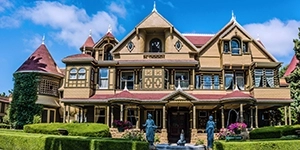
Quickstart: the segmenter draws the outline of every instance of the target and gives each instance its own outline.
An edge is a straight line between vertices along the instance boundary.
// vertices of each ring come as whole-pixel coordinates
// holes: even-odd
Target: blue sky
[[[10,0],[0,0],[0,52],[1,50],[0,63],[1,72],[0,81],[0,92],[6,92],[13,88],[13,79],[12,75],[31,54],[41,44],[43,35],[45,35],[45,43],[48,49],[54,58],[59,67],[63,68],[66,66],[60,61],[65,57],[73,54],[80,53],[79,48],[88,36],[91,28],[94,41],[96,41],[106,33],[109,25],[111,25],[113,34],[120,41],[124,37],[144,18],[152,11],[154,0],[114,0],[110,1],[94,0],[60,0],[56,1]],[[300,4],[300,0],[289,0],[285,1],[279,0],[266,1],[258,0],[245,1],[235,0],[191,0],[187,1],[183,0],[156,0],[156,10],[171,23],[182,33],[204,33],[213,34],[218,32],[231,18],[232,10],[237,20],[248,32],[254,38],[259,38],[271,54],[273,54],[278,61],[288,64],[294,53],[292,40],[298,37],[298,27],[300,27],[300,15],[299,10]]]

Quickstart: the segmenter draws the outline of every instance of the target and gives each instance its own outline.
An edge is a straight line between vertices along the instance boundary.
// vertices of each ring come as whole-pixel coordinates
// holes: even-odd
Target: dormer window
[[[161,40],[157,39],[159,38],[155,38],[150,41],[150,46],[149,44],[150,47],[149,52],[162,52],[162,44]]]
[[[69,73],[69,78],[72,79],[77,79],[77,69],[76,68],[72,68]]]
[[[230,45],[231,43],[231,48],[232,54],[240,54],[240,43],[238,39],[234,38],[232,39]]]
[[[80,68],[82,69],[79,69],[78,74],[78,79],[85,79],[86,75],[86,70],[84,68]]]

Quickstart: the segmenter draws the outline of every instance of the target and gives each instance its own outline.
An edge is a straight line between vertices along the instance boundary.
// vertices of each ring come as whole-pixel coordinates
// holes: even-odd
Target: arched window
[[[78,79],[85,79],[86,75],[86,70],[84,68],[80,68],[78,72]]]
[[[235,38],[231,40],[231,48],[232,54],[240,54],[240,46],[241,48],[239,40]]]
[[[162,52],[162,44],[161,40],[157,39],[159,38],[155,38],[150,41],[150,46],[149,44],[150,48],[149,52]]]
[[[77,69],[76,68],[72,68],[70,71],[69,76],[70,79],[77,79]]]

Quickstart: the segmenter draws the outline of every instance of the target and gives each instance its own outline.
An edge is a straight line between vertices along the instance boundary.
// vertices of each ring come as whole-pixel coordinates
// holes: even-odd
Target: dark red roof
[[[71,55],[64,58],[65,59],[73,59],[76,58],[74,59],[79,58],[93,58],[91,55],[87,54],[73,54],[75,55]]]
[[[299,61],[296,57],[295,55],[294,55],[284,75],[284,76],[288,76],[296,69],[297,65],[299,62]]]
[[[105,36],[105,37],[109,37],[114,38],[114,36],[111,32],[107,32]]]
[[[89,47],[90,48],[94,46],[94,42],[91,36],[90,36],[86,39],[85,43],[81,46],[81,50],[82,49],[85,47]]]
[[[238,90],[234,90],[233,92],[227,94],[221,98],[222,100],[227,99],[232,99],[230,98],[236,99],[234,98],[247,99],[253,99],[253,97],[251,95],[247,94],[244,93]]]
[[[49,52],[47,48],[44,44],[41,44],[31,56],[18,68],[16,72],[25,71],[38,71],[50,73],[62,76],[62,74],[60,70]]]
[[[213,36],[211,35],[200,35],[194,34],[196,35],[184,35],[190,42],[196,46],[201,46],[203,45],[210,40]]]
[[[135,95],[131,93],[127,90],[123,90],[123,91],[114,95],[110,98],[108,99],[138,99]]]

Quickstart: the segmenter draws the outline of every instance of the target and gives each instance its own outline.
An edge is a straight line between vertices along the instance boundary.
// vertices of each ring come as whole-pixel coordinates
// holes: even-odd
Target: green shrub
[[[222,150],[288,150],[298,150],[299,148],[299,144],[300,140],[278,140],[274,141],[254,141],[236,142],[235,142],[216,141],[213,149]]]
[[[262,139],[275,138],[279,138],[283,136],[292,135],[296,135],[296,130],[300,130],[300,125],[296,125],[290,126],[291,125],[288,125],[284,126],[273,126],[258,128],[254,130],[251,131],[249,135],[250,135],[250,139]]]
[[[78,136],[97,137],[111,137],[111,135],[109,131],[109,127],[107,125],[95,123],[41,123],[39,124],[35,124],[25,125],[24,127],[24,131],[28,133],[33,133],[52,134],[57,135],[59,134],[58,129],[66,129],[71,136]]]
[[[36,114],[33,118],[33,124],[41,123],[41,116],[37,115]]]
[[[125,132],[122,136],[122,138],[135,141],[146,141],[144,134],[144,132],[142,132],[139,130],[125,130]]]
[[[11,150],[78,150],[119,150],[146,150],[149,146],[147,142],[135,141],[127,140],[123,139],[101,138],[84,137],[70,136],[63,136],[39,134],[29,133],[25,133],[21,131],[7,130],[2,129],[0,132],[0,149]]]
[[[10,125],[6,124],[0,123],[0,128],[10,129]]]

